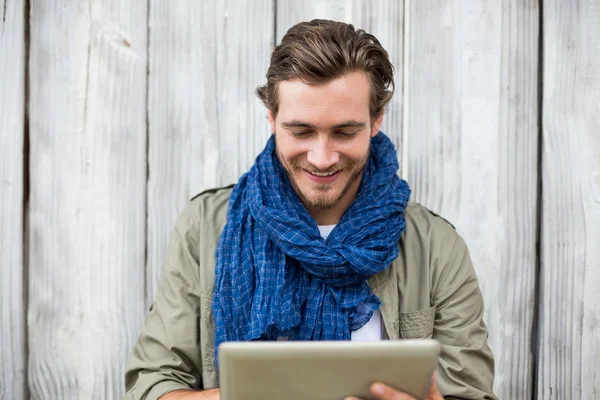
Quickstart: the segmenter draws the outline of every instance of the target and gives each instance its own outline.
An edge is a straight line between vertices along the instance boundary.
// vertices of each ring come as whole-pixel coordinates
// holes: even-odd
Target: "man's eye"
[[[291,134],[295,137],[300,137],[308,135],[311,132],[307,131],[290,131]]]
[[[344,137],[350,138],[356,136],[356,135],[358,132],[359,131],[355,131],[353,132],[338,132],[338,134]]]

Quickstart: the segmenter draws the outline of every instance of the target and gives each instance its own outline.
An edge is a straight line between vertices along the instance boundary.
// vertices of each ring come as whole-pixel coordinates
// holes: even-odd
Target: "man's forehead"
[[[367,74],[363,71],[355,71],[341,76],[326,82],[317,84],[311,83],[307,83],[298,78],[279,82],[278,87],[279,97],[289,98],[306,97],[314,96],[319,97],[330,95],[331,96],[342,96],[347,95],[353,97],[363,97],[363,92],[370,93],[370,86]]]
[[[279,106],[278,119],[282,122],[298,126],[301,124],[318,125],[323,128],[330,128],[337,125],[346,124],[351,124],[352,122],[367,123],[369,118],[370,86],[365,72],[359,72],[346,75],[323,84],[307,84],[297,80],[281,82],[278,89]]]

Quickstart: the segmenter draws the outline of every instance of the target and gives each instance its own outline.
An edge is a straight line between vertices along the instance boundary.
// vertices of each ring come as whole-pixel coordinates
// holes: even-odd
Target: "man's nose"
[[[320,137],[314,144],[308,153],[307,157],[307,161],[318,169],[323,171],[326,170],[339,161],[339,153],[332,148],[332,144],[328,137]]]

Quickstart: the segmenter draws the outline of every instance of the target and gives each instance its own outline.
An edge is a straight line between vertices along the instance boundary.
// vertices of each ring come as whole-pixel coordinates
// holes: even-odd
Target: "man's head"
[[[276,138],[277,154],[300,198],[313,215],[321,210],[341,209],[340,216],[354,199],[369,152],[370,138],[379,131],[385,106],[393,94],[393,67],[386,52],[375,37],[348,24],[333,21],[316,20],[292,26],[273,52],[265,86],[258,88],[257,94],[269,110],[269,121]]]

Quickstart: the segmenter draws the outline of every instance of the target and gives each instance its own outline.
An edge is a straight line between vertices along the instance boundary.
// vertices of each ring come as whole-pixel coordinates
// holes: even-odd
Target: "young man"
[[[257,340],[376,340],[432,337],[442,344],[439,368],[428,399],[496,399],[492,391],[494,366],[483,318],[483,301],[465,243],[448,223],[410,200],[409,184],[397,177],[398,163],[395,147],[380,130],[385,106],[393,95],[393,69],[387,54],[375,37],[344,23],[316,20],[291,27],[272,55],[266,85],[256,91],[266,106],[273,135],[249,172],[235,186],[207,191],[194,198],[179,217],[169,248],[166,265],[157,294],[128,364],[125,399],[219,399],[218,370],[215,362],[217,345],[226,341]],[[407,399],[411,398],[382,385],[372,386],[373,394],[382,399]]]

